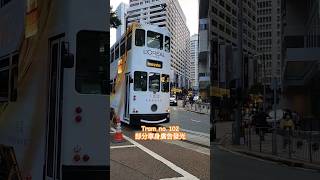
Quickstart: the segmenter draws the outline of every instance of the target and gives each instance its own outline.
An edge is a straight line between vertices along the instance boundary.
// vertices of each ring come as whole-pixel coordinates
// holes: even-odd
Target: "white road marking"
[[[124,135],[123,136],[124,138],[131,143],[137,146],[137,147],[151,156],[156,159],[163,163],[169,167],[173,170],[182,175],[185,179],[199,180],[200,179],[196,177],[179,167],[174,164],[161,156],[152,151],[135,141],[128,137]],[[115,131],[115,129],[113,128],[110,129],[113,131]]]
[[[191,121],[199,123],[200,122],[202,122],[197,120],[191,119],[191,120]]]
[[[187,177],[172,177],[174,178],[169,178],[159,179],[162,180],[193,180]]]
[[[193,134],[197,135],[202,136],[210,137],[210,134],[206,133],[199,132],[185,129],[180,128],[181,130],[181,131]]]
[[[122,146],[110,146],[110,149],[113,149],[124,148],[137,147],[134,145],[124,145]]]

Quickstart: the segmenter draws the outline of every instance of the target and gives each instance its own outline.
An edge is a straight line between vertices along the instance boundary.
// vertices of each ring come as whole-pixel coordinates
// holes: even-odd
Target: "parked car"
[[[177,106],[177,101],[175,97],[170,97],[170,106]]]

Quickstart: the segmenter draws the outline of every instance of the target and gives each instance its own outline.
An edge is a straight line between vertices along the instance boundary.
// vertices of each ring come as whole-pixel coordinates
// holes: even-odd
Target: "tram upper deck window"
[[[147,91],[147,72],[137,71],[135,71],[134,74],[134,91]]]
[[[160,74],[158,73],[149,73],[149,91],[155,92],[159,92],[160,90]]]
[[[114,60],[114,50],[112,49],[110,57],[110,62],[112,63]]]
[[[76,62],[76,66],[75,87],[78,92],[84,94],[106,94],[107,90],[108,74],[109,74],[107,66],[106,48],[108,48],[107,36],[107,32],[91,31],[81,31],[77,33]]]
[[[151,48],[163,49],[163,35],[159,33],[151,31],[148,31],[147,34],[147,46]]]
[[[169,79],[169,75],[165,74],[162,74],[161,79],[161,91],[164,92],[169,92],[169,86],[170,80]]]
[[[170,37],[166,36],[165,37],[165,50],[166,52],[170,52]]]
[[[119,52],[120,54],[119,48],[119,44],[117,44],[115,50],[115,59],[116,61],[119,57]]]
[[[129,51],[131,49],[132,45],[132,32],[129,32],[128,36],[127,37],[127,50]]]
[[[138,46],[144,46],[145,44],[145,30],[141,29],[136,29],[135,34],[135,45]]]

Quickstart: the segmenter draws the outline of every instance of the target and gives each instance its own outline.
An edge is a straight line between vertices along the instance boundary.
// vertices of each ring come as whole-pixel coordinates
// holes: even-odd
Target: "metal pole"
[[[274,103],[273,107],[274,105],[273,111],[274,109],[274,119],[273,123],[272,140],[272,152],[275,156],[277,153],[277,149],[276,145],[277,147],[276,136],[276,118],[277,120],[276,115],[277,105],[276,101],[277,93],[277,81],[276,77],[274,77],[273,82],[274,98],[273,96],[274,100]]]
[[[265,67],[265,60],[263,60],[263,111],[266,112],[266,85],[265,80],[266,82]]]
[[[243,16],[242,13],[242,0],[238,0],[238,53],[239,51],[237,67],[240,68],[238,72],[236,77],[238,81],[236,84],[236,87],[237,91],[243,87],[243,49],[242,45],[243,41],[242,25],[243,25],[242,20]],[[239,96],[237,106],[235,112],[235,135],[234,144],[240,145],[240,138],[241,118],[241,108],[242,100],[239,99]]]

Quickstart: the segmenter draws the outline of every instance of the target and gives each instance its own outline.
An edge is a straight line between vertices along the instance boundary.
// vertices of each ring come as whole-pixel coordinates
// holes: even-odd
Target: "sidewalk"
[[[285,151],[281,148],[277,149],[277,155],[272,155],[272,146],[271,141],[272,135],[270,134],[266,134],[265,137],[265,141],[262,141],[261,148],[261,153],[260,150],[260,146],[258,137],[254,136],[253,135],[252,141],[251,150],[249,149],[248,144],[240,145],[233,145],[231,141],[231,138],[225,139],[221,139],[217,145],[227,150],[247,155],[261,159],[276,162],[282,164],[288,165],[288,166],[304,168],[309,169],[320,171],[320,164],[319,162],[311,163],[309,161],[298,159],[303,155],[302,152],[298,152],[294,151],[292,154],[291,158],[289,158],[288,153],[289,152]],[[279,145],[278,147],[280,147],[281,142],[278,141]]]
[[[240,145],[241,146],[233,145],[225,145],[223,146],[219,146],[223,149],[239,153],[247,155],[261,159],[287,165],[289,166],[302,168],[315,170],[320,172],[320,165],[314,164],[304,161],[300,161],[298,160],[281,157],[269,154],[252,151],[249,150]]]

